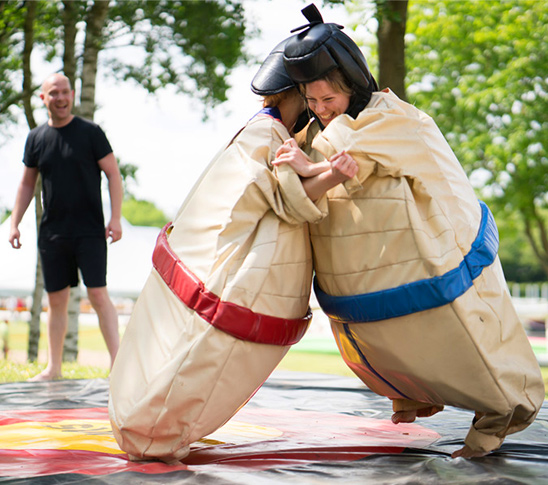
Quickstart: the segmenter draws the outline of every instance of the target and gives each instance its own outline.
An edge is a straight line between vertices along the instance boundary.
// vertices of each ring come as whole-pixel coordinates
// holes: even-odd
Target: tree
[[[139,226],[148,226],[162,228],[170,220],[167,216],[151,202],[143,200],[138,200],[132,196],[125,199],[122,210],[124,216],[132,225]]]
[[[408,0],[376,0],[377,6],[377,12],[376,16],[378,21],[377,35],[379,63],[379,75],[377,80],[380,90],[389,87],[399,98],[406,100],[405,81],[406,68],[405,63],[405,39],[407,16]]]
[[[232,69],[245,57],[242,48],[245,31],[243,8],[238,1],[228,0],[213,2],[158,1],[111,2],[107,0],[83,1],[0,1],[0,123],[13,122],[15,110],[23,106],[30,129],[35,126],[31,102],[34,89],[29,57],[33,49],[39,49],[47,62],[62,57],[63,69],[75,88],[80,83],[80,103],[75,103],[75,112],[92,120],[95,110],[95,86],[97,69],[101,51],[131,46],[138,56],[125,56],[126,63],[115,57],[110,58],[111,73],[119,80],[133,79],[151,93],[172,84],[181,92],[191,93],[199,98],[207,108],[225,100],[228,87],[226,80]],[[33,305],[33,319],[39,318],[43,285],[38,262]],[[39,335],[39,322],[38,333],[30,331],[29,358],[33,358]],[[73,296],[69,314],[71,322],[77,322],[78,301]],[[73,323],[69,323],[67,343],[78,341]],[[81,46],[77,42],[79,29],[85,36]],[[128,59],[136,57],[142,62],[130,63]],[[23,89],[18,88],[18,79],[23,79]]]
[[[519,213],[525,236],[537,258],[548,275],[548,237],[542,210],[547,206],[548,182],[548,55],[545,42],[548,37],[548,3],[531,0],[476,2],[457,2],[444,0],[411,3],[408,25],[407,49],[408,57],[408,94],[412,102],[433,116],[472,180],[481,180],[482,196],[488,197],[499,214]]]
[[[344,4],[348,12],[355,20],[347,27],[356,29],[365,27],[366,31],[373,31],[376,38],[376,48],[372,49],[371,55],[366,56],[368,64],[381,89],[388,87],[402,99],[406,100],[405,80],[406,76],[405,43],[408,4],[408,0],[324,0],[324,4]],[[370,47],[369,42],[358,39],[351,35],[358,44],[366,44]]]
[[[23,82],[22,100],[25,114],[29,128],[32,129],[36,127],[36,123],[34,117],[31,103],[31,99],[33,90],[32,86],[31,57],[35,38],[34,26],[37,8],[37,4],[32,2],[27,2],[23,27],[24,31],[24,38],[22,62]],[[28,361],[35,361],[38,357],[38,347],[40,336],[40,318],[42,310],[42,300],[44,288],[41,260],[37,257],[35,276],[35,285],[32,297],[31,314],[31,319],[29,323],[28,356]],[[36,227],[38,228],[42,215],[41,190],[41,180],[39,176],[34,192],[35,210],[35,219]]]
[[[143,0],[120,1],[97,0],[92,2],[66,0],[22,2],[1,0],[0,5],[0,105],[2,116],[7,116],[9,108],[20,106],[19,71],[20,73],[21,33],[28,3],[34,3],[40,23],[33,26],[37,34],[33,44],[42,51],[45,61],[63,59],[63,70],[76,87],[76,81],[81,81],[81,105],[86,112],[93,112],[94,95],[95,77],[98,59],[108,68],[107,73],[119,81],[133,81],[151,93],[168,86],[175,86],[179,92],[189,94],[202,101],[206,109],[226,100],[227,78],[234,68],[246,59],[242,43],[247,35],[243,7],[238,0],[202,1],[164,0],[151,2]],[[85,34],[84,44],[77,42],[79,30]],[[114,54],[125,48],[123,58]],[[0,123],[8,120],[0,117]]]
[[[197,2],[160,0],[153,2],[145,1],[117,2],[110,8],[107,29],[110,42],[104,48],[126,46],[139,53],[139,63],[124,62],[118,57],[110,60],[111,74],[122,80],[133,80],[151,93],[168,85],[175,86],[179,92],[197,97],[206,107],[215,105],[226,100],[227,77],[239,63],[247,59],[242,49],[245,36],[244,10],[241,2],[232,0]]]
[[[21,102],[22,92],[12,81],[12,73],[22,69],[21,58],[22,49],[16,50],[21,41],[15,38],[15,34],[23,31],[23,28],[25,16],[21,14],[19,7],[15,2],[4,1],[0,1],[0,123],[5,123],[14,121],[14,112],[9,107]]]
[[[517,212],[514,212],[498,218],[497,224],[500,237],[499,256],[504,269],[505,276],[508,282],[526,283],[546,281],[546,274],[535,256],[529,243],[526,238],[523,228],[523,224]]]

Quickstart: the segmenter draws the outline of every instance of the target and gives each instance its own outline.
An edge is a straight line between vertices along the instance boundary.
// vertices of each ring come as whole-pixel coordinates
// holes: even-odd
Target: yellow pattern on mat
[[[119,454],[124,453],[118,446],[112,433],[111,426],[109,420],[85,419],[67,420],[51,422],[35,421],[11,424],[0,427],[0,449],[20,450],[33,449],[77,450]],[[227,444],[240,444],[276,438],[284,434],[279,430],[236,421],[231,421],[212,434],[193,444],[193,449],[214,445]]]

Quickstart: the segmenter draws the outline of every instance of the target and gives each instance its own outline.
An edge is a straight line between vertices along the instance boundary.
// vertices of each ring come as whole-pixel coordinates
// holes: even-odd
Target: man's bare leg
[[[64,341],[68,325],[68,306],[70,291],[70,286],[60,291],[47,293],[49,306],[48,313],[48,362],[45,370],[28,380],[31,382],[48,381],[62,378],[62,358]]]
[[[97,287],[95,288],[87,288],[88,297],[92,306],[98,315],[99,325],[109,353],[111,361],[111,369],[120,344],[118,325],[118,314],[108,294],[107,287]]]

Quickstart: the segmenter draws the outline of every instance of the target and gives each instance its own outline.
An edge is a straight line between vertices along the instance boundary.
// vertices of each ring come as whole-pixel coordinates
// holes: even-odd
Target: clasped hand
[[[313,177],[329,170],[338,178],[347,179],[354,177],[358,171],[358,166],[356,161],[348,154],[344,150],[334,155],[327,160],[321,162],[315,163],[299,148],[297,143],[294,139],[290,138],[283,143],[278,149],[276,153],[276,159],[271,163],[276,166],[286,163],[290,165],[299,176],[306,178]]]

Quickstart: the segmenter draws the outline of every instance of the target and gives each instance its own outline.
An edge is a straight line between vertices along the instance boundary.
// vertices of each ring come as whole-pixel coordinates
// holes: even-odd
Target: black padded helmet
[[[279,43],[270,53],[263,62],[258,71],[255,75],[251,83],[251,90],[256,94],[264,96],[277,94],[292,88],[296,87],[296,85],[287,73],[284,66],[283,57],[284,50],[287,43],[291,37]]]
[[[378,91],[378,86],[368,67],[365,57],[354,41],[340,30],[344,27],[333,23],[324,23],[322,16],[314,4],[310,4],[301,11],[310,23],[292,30],[292,32],[303,30],[286,41],[283,58],[286,72],[296,84],[313,82],[323,77],[331,71],[338,68],[342,73],[349,83],[355,94],[350,113],[354,116],[368,103],[372,92]]]

